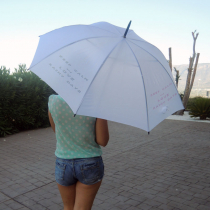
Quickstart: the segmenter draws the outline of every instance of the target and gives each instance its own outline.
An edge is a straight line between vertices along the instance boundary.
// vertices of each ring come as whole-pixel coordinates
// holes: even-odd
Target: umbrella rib
[[[116,27],[117,32],[121,35],[122,35],[118,29]]]
[[[135,54],[130,46],[127,41],[126,39],[126,42],[134,56],[139,67],[142,78],[143,83],[145,91],[145,98],[146,102],[147,114],[147,121],[148,133],[150,131],[149,128],[149,124],[148,109],[148,105],[147,100],[146,89],[143,76],[140,65]]]
[[[134,30],[130,29],[129,29],[128,34]]]
[[[100,37],[91,37],[82,39],[74,42],[66,45],[56,50],[45,57],[37,63],[35,65],[31,66],[30,66],[28,70],[32,68],[37,65],[45,59],[58,51],[66,47],[76,43],[82,41],[90,39],[101,38],[107,37],[112,38],[116,38],[119,36],[114,37],[108,36],[102,36]]]
[[[135,39],[127,38],[129,40],[133,40],[143,42],[150,44],[150,43],[144,40],[139,40]],[[151,45],[152,45],[152,44],[151,43]],[[154,46],[154,45],[153,44],[153,46]]]
[[[82,99],[79,106],[78,107],[78,108],[75,114],[77,113],[83,101],[85,96],[93,82],[100,70],[108,58],[109,56],[117,46],[119,43],[123,41],[123,39],[119,41],[112,49],[106,57],[101,65],[98,70],[91,82]]]
[[[148,42],[143,40],[131,39],[130,38],[127,40],[133,40],[141,42],[145,42],[147,44],[151,45],[157,49],[157,51],[158,49],[160,53],[161,52],[163,54],[158,48],[154,45]],[[132,42],[134,44],[139,47],[141,47],[136,44]],[[142,49],[143,49],[143,48],[142,47]],[[165,57],[165,56],[164,55],[164,57]]]
[[[154,56],[146,50],[143,48],[139,46],[131,41],[131,43],[132,43],[146,52],[158,61],[159,64],[160,62],[160,64],[166,72],[170,78],[172,82],[173,83],[176,90],[178,94],[179,94],[174,82],[170,75],[166,69],[160,61]],[[154,44],[153,46],[155,47]],[[157,49],[160,51],[158,48]]]
[[[102,30],[112,33],[117,35],[118,34],[105,29],[103,29],[99,27],[91,25],[87,25],[90,26],[95,27]],[[116,28],[117,32],[121,33],[117,30]]]

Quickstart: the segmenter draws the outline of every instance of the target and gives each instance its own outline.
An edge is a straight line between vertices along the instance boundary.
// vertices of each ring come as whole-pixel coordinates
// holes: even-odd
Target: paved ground
[[[99,210],[107,209],[116,210],[122,209],[131,210],[179,210],[210,210],[210,125],[206,123],[189,122],[183,121],[165,120],[154,129],[148,137],[147,133],[136,128],[111,122],[109,122],[110,136],[111,136],[109,145],[104,150],[105,176],[102,186],[97,195],[92,210]],[[30,209],[37,210],[42,209],[57,210],[62,209],[62,202],[54,180],[54,160],[55,140],[54,133],[50,128],[24,132],[4,138],[0,138],[0,210],[20,209],[25,210]]]

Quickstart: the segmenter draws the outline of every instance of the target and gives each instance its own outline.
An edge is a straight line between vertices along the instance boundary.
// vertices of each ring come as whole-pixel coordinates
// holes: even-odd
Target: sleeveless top
[[[86,116],[78,115],[74,117],[74,113],[66,102],[58,95],[51,95],[49,98],[48,107],[53,119],[55,126],[55,132],[57,141],[55,155],[59,158],[65,159],[86,158],[100,156],[102,155],[102,151],[100,146],[96,143],[95,138],[96,138],[95,133],[95,126],[96,118]]]

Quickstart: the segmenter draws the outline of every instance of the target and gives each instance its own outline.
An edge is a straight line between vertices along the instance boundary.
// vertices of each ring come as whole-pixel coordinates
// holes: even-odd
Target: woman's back
[[[102,152],[100,147],[95,140],[96,136],[95,127],[96,118],[77,115],[74,118],[74,114],[71,109],[63,99],[58,95],[51,95],[49,98],[49,110],[51,114],[55,124],[55,130],[57,142],[55,154],[57,157],[65,159],[85,158],[92,157],[101,156]]]

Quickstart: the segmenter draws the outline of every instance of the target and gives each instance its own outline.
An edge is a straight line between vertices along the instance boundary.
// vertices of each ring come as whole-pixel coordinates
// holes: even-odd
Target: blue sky
[[[1,10],[0,17],[0,66],[5,66],[12,70],[21,63],[25,63],[29,67],[35,53],[37,45],[39,40],[39,36],[54,29],[69,25],[82,24],[89,24],[101,21],[105,21],[121,27],[127,27],[128,22],[132,20],[131,28],[141,37],[159,48],[168,60],[168,48],[172,46],[172,58],[173,64],[179,65],[188,63],[189,58],[192,54],[192,48],[193,40],[191,32],[197,30],[199,33],[196,46],[196,52],[200,52],[200,58],[199,63],[210,63],[210,53],[209,51],[210,43],[209,39],[210,35],[210,11],[209,13],[210,4],[210,0],[204,0],[200,1],[196,0],[146,0],[67,0],[62,0],[58,1],[54,0],[0,0],[0,6]]]

